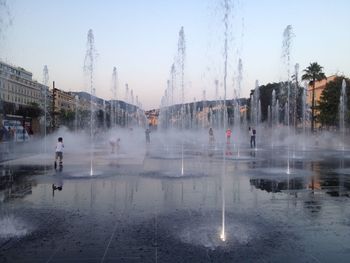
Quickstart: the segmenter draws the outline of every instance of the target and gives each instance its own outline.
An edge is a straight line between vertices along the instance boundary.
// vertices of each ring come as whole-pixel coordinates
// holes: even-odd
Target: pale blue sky
[[[134,91],[146,109],[158,107],[166,85],[171,65],[177,52],[178,32],[184,26],[186,43],[185,88],[186,101],[202,99],[202,90],[206,89],[207,99],[214,99],[214,79],[223,80],[223,41],[224,37],[222,0],[137,0],[131,1],[113,0],[73,0],[12,0],[7,1],[13,21],[11,26],[4,28],[0,44],[0,58],[5,61],[32,71],[35,79],[41,82],[43,68],[45,64],[49,67],[50,82],[55,81],[58,88],[69,91],[86,90],[83,71],[83,66],[86,47],[87,32],[91,28],[94,33],[96,49],[98,53],[95,75],[95,86],[97,95],[106,99],[111,98],[111,76],[115,65],[119,75],[119,97],[124,98],[125,82]],[[287,25],[292,25],[294,34],[291,50],[291,64],[299,63],[301,71],[311,62],[315,61],[324,67],[324,71],[328,75],[340,72],[348,76],[350,72],[350,44],[349,19],[350,1],[344,0],[244,0],[234,2],[231,22],[229,44],[229,76],[227,86],[227,94],[230,99],[233,95],[233,79],[237,71],[237,61],[240,56],[243,61],[243,86],[240,94],[247,97],[257,78],[261,84],[287,79],[286,70],[281,60],[283,32]],[[219,94],[223,95],[222,87]]]

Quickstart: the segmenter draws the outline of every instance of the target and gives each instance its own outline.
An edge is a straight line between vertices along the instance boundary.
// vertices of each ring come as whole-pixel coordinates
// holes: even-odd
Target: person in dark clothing
[[[249,128],[250,140],[250,144],[251,148],[255,148],[256,147],[256,143],[255,139],[256,135],[256,130],[250,127]]]
[[[150,141],[150,134],[151,132],[149,128],[147,128],[145,132],[146,139],[146,143],[148,143],[149,145]]]

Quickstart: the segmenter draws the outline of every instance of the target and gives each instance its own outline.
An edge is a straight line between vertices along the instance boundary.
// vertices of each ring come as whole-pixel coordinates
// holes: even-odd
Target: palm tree
[[[315,85],[316,81],[319,81],[326,78],[325,74],[322,71],[323,67],[318,64],[317,62],[313,62],[304,70],[304,74],[302,76],[302,80],[307,80],[309,81],[309,85],[312,85],[312,104],[311,111],[312,109],[311,118],[311,132],[314,132],[315,111]]]

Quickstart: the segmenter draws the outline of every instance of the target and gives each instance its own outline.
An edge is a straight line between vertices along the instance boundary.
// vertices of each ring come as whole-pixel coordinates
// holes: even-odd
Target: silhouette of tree
[[[324,126],[339,126],[339,106],[340,98],[342,83],[344,77],[336,77],[334,81],[327,83],[326,87],[323,91],[321,95],[318,108],[319,112],[319,119],[323,127]],[[346,93],[348,99],[348,103],[347,107],[349,108],[350,89],[347,89]],[[348,88],[350,83],[350,79],[345,78],[346,83]],[[349,116],[346,116],[346,122],[349,123]]]
[[[317,62],[313,62],[303,71],[305,72],[302,76],[302,80],[305,80],[309,81],[309,85],[312,85],[312,100],[311,111],[312,109],[311,116],[311,132],[314,132],[315,114],[315,85],[316,81],[319,81],[326,78],[325,74],[322,71],[323,67],[318,64]]]

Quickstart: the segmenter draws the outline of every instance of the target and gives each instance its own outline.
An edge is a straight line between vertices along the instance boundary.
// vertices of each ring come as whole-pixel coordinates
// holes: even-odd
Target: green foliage
[[[268,106],[272,104],[272,93],[274,89],[276,93],[276,99],[280,101],[279,102],[280,105],[284,105],[287,100],[287,83],[285,82],[282,82],[278,83],[267,83],[269,84],[259,86],[260,97],[262,121],[267,121],[268,115]],[[250,106],[251,100],[249,99],[247,103],[248,103],[249,108],[248,109],[248,119],[250,116]],[[251,96],[254,92],[254,89],[251,94]]]
[[[302,80],[307,80],[311,82],[308,84],[312,85],[315,81],[319,81],[326,78],[325,74],[322,71],[323,67],[318,64],[317,62],[312,62],[314,63],[310,63],[310,65],[303,71],[305,72],[302,76]]]
[[[44,113],[37,103],[33,103],[26,105],[16,105],[15,103],[9,102],[3,102],[3,110],[4,114],[9,114],[16,115],[33,118],[37,118],[43,115]]]
[[[59,116],[60,120],[60,123],[65,126],[70,127],[70,128],[74,126],[73,125],[75,118],[75,112],[68,110],[61,109]]]
[[[312,94],[312,100],[311,111],[312,109],[311,118],[311,129],[312,133],[314,131],[315,113],[315,82],[326,78],[325,74],[322,71],[323,67],[318,64],[319,63],[313,62],[304,70],[304,74],[302,76],[302,80],[307,80],[309,81],[309,85],[313,85]]]
[[[350,103],[350,79],[342,77],[338,77],[333,81],[327,83],[326,87],[323,91],[321,95],[318,108],[320,113],[318,117],[320,121],[323,126],[339,126],[339,108],[340,98],[342,83],[343,79],[345,79],[347,87],[346,91],[347,97],[347,106],[349,110]],[[346,117],[346,122],[349,123],[349,116]]]
[[[266,85],[262,85],[259,90],[260,92],[261,111],[262,117],[262,121],[267,121],[268,111],[268,106],[272,104],[272,93],[274,89],[276,93],[276,98],[283,102],[284,101],[286,100],[286,96],[284,96],[285,92],[282,83],[269,83]]]

